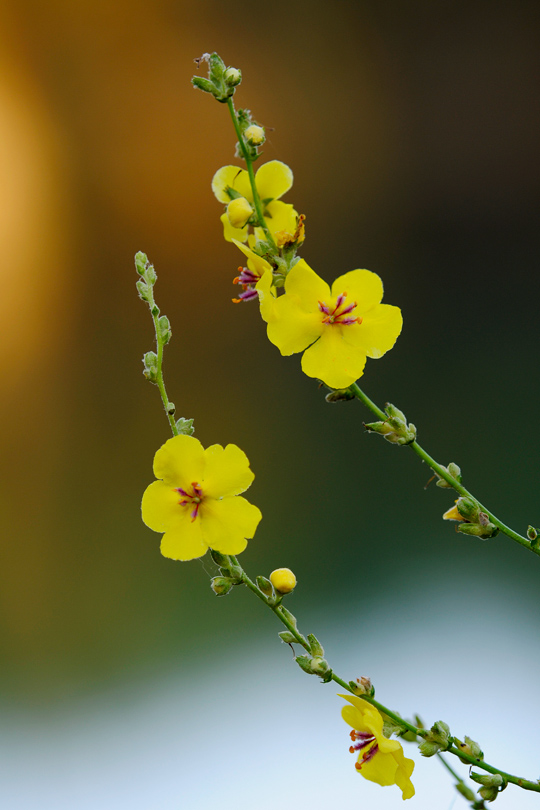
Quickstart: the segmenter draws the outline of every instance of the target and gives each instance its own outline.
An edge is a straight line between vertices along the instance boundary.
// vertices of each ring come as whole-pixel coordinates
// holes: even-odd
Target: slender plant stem
[[[158,322],[159,313],[155,315],[152,314],[155,329],[157,346],[157,370],[156,383],[160,392],[165,411],[173,434],[175,436],[179,434],[173,412],[171,415],[171,405],[166,390],[162,368],[164,347],[164,343],[161,337]]]
[[[266,224],[264,217],[260,197],[256,185],[252,159],[244,141],[240,128],[234,105],[232,98],[228,98],[227,104],[243,156],[246,163],[249,178],[252,191],[253,199],[260,227],[264,230],[266,238],[275,249],[276,247],[274,240]]]
[[[240,565],[236,557],[230,556],[232,562],[242,570],[241,577],[243,582],[266,606],[270,608],[295,638],[295,642],[301,645],[311,655],[311,649],[307,640],[298,630],[285,613],[282,604],[276,604],[274,598],[266,596],[249,577]],[[525,789],[536,792],[540,792],[540,784],[507,773],[479,759],[467,754],[455,746],[453,743],[445,750],[470,764],[494,774],[500,774],[505,780]],[[425,737],[429,734],[428,730],[417,727],[405,720],[390,709],[373,698],[363,694],[361,697],[400,726],[420,737]],[[349,684],[332,671],[331,679],[343,689],[354,695],[354,691]],[[456,779],[460,778],[452,771]]]
[[[487,515],[492,523],[498,527],[500,531],[533,553],[540,556],[540,547],[535,546],[525,537],[519,534],[505,524],[488,509],[467,489],[448,473],[447,469],[432,458],[417,442],[413,441],[408,445],[439,477],[443,479],[460,495],[471,498],[477,503],[481,511]],[[349,387],[355,397],[360,400],[382,421],[386,421],[388,417],[355,383]]]

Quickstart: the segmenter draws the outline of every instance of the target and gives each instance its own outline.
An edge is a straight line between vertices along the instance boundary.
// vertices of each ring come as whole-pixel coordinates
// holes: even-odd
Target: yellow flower
[[[410,780],[414,767],[414,761],[405,757],[400,743],[396,740],[390,740],[383,735],[383,719],[378,710],[360,697],[348,695],[340,695],[352,705],[342,707],[342,717],[353,729],[350,735],[353,743],[349,750],[353,753],[360,752],[355,767],[363,777],[384,787],[395,784],[402,790],[403,800],[413,797],[416,791]]]
[[[268,325],[267,329],[269,340],[277,346],[284,356],[306,350],[302,358],[302,369],[308,376],[320,379],[332,388],[346,388],[362,375],[367,357],[380,358],[393,346],[402,329],[402,315],[398,307],[380,303],[383,295],[382,281],[376,274],[366,270],[355,270],[338,277],[331,288],[301,259],[288,274],[284,286],[285,294],[266,304],[266,310],[260,312]],[[263,301],[268,298],[268,281],[264,275],[256,286]]]
[[[256,187],[263,207],[263,212],[267,226],[272,235],[280,231],[295,232],[297,219],[297,214],[292,205],[278,201],[292,187],[293,177],[291,169],[280,161],[274,160],[261,165],[255,176]],[[216,172],[212,181],[212,189],[218,201],[228,205],[232,199],[242,197],[253,206],[253,195],[247,171],[236,166],[230,165],[223,167]],[[228,241],[235,239],[241,242],[247,242],[248,226],[234,227],[226,211],[221,217],[224,228],[224,238]],[[260,228],[255,228],[256,237],[264,240],[264,231]]]
[[[242,284],[244,291],[238,299],[232,299],[236,303],[242,300],[247,300],[258,295],[260,306],[261,315],[266,322],[273,318],[273,309],[276,298],[273,283],[273,274],[271,265],[264,259],[236,239],[232,239],[233,243],[241,250],[248,259],[246,272],[241,269],[241,273],[233,282]]]
[[[239,495],[250,486],[254,478],[246,455],[235,445],[212,445],[205,450],[200,442],[192,436],[178,435],[168,440],[157,452],[154,459],[154,475],[159,479],[148,486],[142,498],[142,519],[154,531],[165,532],[161,542],[161,554],[172,559],[187,560],[202,557],[210,547],[225,554],[237,554],[244,550],[248,539],[252,538],[262,516],[260,510]]]

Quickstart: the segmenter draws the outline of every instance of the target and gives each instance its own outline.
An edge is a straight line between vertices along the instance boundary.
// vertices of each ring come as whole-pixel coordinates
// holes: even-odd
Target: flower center
[[[351,325],[355,323],[362,324],[362,317],[351,317],[348,313],[352,313],[357,306],[356,301],[345,306],[347,292],[343,292],[337,297],[335,306],[333,310],[322,301],[318,301],[319,309],[324,315],[322,322],[331,325]]]
[[[181,488],[175,488],[175,491],[179,493],[182,497],[177,503],[181,506],[185,506],[194,507],[191,512],[191,522],[194,522],[198,515],[199,508],[203,500],[203,492],[198,482],[192,482],[191,487],[191,493]]]
[[[360,770],[362,765],[371,760],[379,750],[378,747],[375,736],[369,732],[360,732],[353,730],[350,733],[350,737],[354,744],[349,747],[350,754],[359,751],[364,750],[361,760],[355,763],[355,769]]]
[[[239,275],[233,281],[234,284],[240,284],[243,288],[243,292],[239,294],[239,298],[234,298],[231,300],[235,303],[239,303],[258,298],[258,294],[255,288],[256,283],[260,280],[260,276],[254,272],[245,267],[239,267],[238,269]]]

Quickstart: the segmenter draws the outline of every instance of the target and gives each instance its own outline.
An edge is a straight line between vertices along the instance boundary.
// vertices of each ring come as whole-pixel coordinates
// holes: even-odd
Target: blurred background
[[[246,451],[257,477],[248,495],[265,517],[241,561],[252,576],[286,565],[295,571],[300,584],[288,603],[303,631],[318,634],[335,669],[345,679],[371,675],[380,700],[406,715],[447,721],[455,734],[478,738],[489,762],[534,780],[540,776],[537,746],[540,560],[502,536],[486,542],[461,536],[440,519],[453,497],[427,481],[431,474],[412,453],[363,432],[369,413],[358,403],[325,404],[324,391],[301,373],[299,356],[285,358],[268,342],[255,305],[232,305],[239,253],[222,239],[219,205],[209,189],[214,171],[233,160],[235,139],[226,108],[190,86],[194,57],[215,49],[245,76],[234,100],[272,130],[262,158],[288,162],[296,179],[286,199],[308,218],[304,257],[328,281],[355,267],[367,267],[384,278],[386,302],[402,306],[406,325],[395,349],[380,361],[368,361],[362,388],[380,404],[391,399],[418,426],[420,442],[442,463],[460,463],[470,489],[517,531],[540,523],[537,426],[539,258],[539,12],[537,3],[354,0],[241,5],[208,0],[4,1],[0,8],[0,220],[2,272],[2,512],[0,804],[10,810],[112,810],[275,807],[321,802],[385,808],[400,805],[400,791],[369,784],[356,774],[335,688],[303,675],[276,636],[280,628],[249,593],[238,589],[218,600],[208,586],[216,567],[209,558],[181,565],[159,556],[159,538],[140,522],[140,495],[151,480],[153,452],[170,436],[157,389],[143,379],[141,357],[154,346],[151,319],[136,294],[133,254],[145,250],[158,272],[157,300],[174,328],[164,365],[169,394],[204,444],[235,442]],[[416,808],[465,806],[438,762],[422,759],[416,771]],[[536,796],[510,788],[498,800],[502,807],[536,807]]]

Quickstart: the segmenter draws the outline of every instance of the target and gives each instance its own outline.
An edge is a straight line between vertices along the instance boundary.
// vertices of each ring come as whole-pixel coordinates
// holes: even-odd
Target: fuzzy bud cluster
[[[442,721],[437,721],[432,727],[424,736],[424,740],[419,746],[420,753],[425,757],[431,757],[438,753],[447,749],[452,743],[449,726]]]
[[[497,535],[499,531],[498,527],[490,521],[489,517],[486,513],[482,511],[478,503],[471,497],[462,496],[455,501],[455,506],[443,514],[443,519],[458,521],[457,531],[467,535],[479,537],[485,539],[493,537]]]
[[[218,101],[225,104],[234,94],[236,88],[240,83],[242,79],[241,71],[233,67],[226,67],[224,62],[218,54],[215,52],[211,54],[206,53],[194,60],[198,66],[205,61],[208,65],[208,79],[197,75],[192,78],[192,83],[194,87],[210,94]]]
[[[235,585],[240,585],[243,581],[242,577],[243,571],[241,567],[233,562],[230,556],[217,551],[213,549],[209,550],[214,561],[219,567],[220,575],[212,578],[210,585],[214,593],[218,596],[223,596],[229,593]]]
[[[387,420],[364,424],[364,427],[370,432],[374,432],[380,434],[389,442],[397,445],[404,445],[411,444],[416,438],[416,428],[412,423],[408,423],[404,413],[390,403],[386,403],[385,412],[387,415]]]

